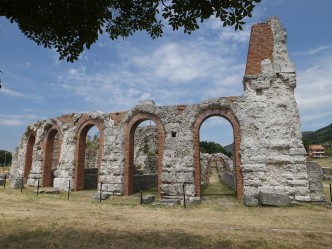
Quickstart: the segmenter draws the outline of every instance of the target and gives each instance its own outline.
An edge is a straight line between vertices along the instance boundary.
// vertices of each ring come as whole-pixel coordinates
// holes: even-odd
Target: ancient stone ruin
[[[286,32],[277,18],[270,18],[267,22],[253,25],[250,40],[246,67],[243,83],[244,91],[242,96],[221,97],[207,100],[199,104],[164,106],[158,106],[152,101],[142,101],[127,112],[103,113],[99,112],[66,114],[60,117],[40,121],[29,125],[23,135],[15,156],[11,172],[13,188],[20,186],[21,177],[24,177],[29,185],[36,186],[38,179],[43,187],[51,186],[61,190],[66,190],[70,180],[74,191],[84,190],[85,177],[84,170],[86,137],[89,129],[94,125],[99,129],[98,158],[98,187],[102,181],[102,191],[111,195],[131,195],[134,190],[134,157],[135,153],[134,138],[135,130],[142,121],[151,120],[156,124],[157,140],[156,172],[158,193],[162,199],[182,198],[184,183],[186,198],[199,198],[201,194],[201,184],[203,179],[199,145],[199,133],[201,124],[210,116],[219,116],[228,120],[233,127],[234,143],[234,186],[237,197],[247,205],[258,205],[261,195],[273,193],[274,198],[287,199],[294,201],[312,201],[320,198],[315,196],[316,191],[311,191],[310,186],[314,185],[308,175],[306,163],[305,150],[302,143],[299,115],[295,98],[296,76],[294,64],[289,60],[286,44]],[[56,147],[58,152],[54,153]]]
[[[201,186],[204,187],[209,185],[209,180],[211,172],[211,167],[215,166],[217,171],[218,177],[220,182],[224,183],[229,189],[235,190],[235,183],[236,185],[235,176],[235,171],[233,161],[227,156],[221,153],[210,154],[206,153],[200,153],[201,176]]]

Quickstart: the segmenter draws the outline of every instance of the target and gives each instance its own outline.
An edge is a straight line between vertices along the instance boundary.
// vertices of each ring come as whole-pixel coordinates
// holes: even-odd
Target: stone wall
[[[134,192],[135,153],[134,138],[138,125],[143,121],[151,120],[155,123],[157,132],[157,145],[155,149],[158,153],[156,166],[158,193],[163,198],[179,198],[182,194],[182,184],[186,183],[186,196],[191,197],[200,197],[202,178],[199,147],[199,130],[201,125],[208,117],[217,116],[226,118],[232,124],[234,139],[234,156],[235,188],[238,198],[248,205],[258,205],[258,192],[277,191],[295,201],[310,201],[315,199],[309,188],[309,180],[306,163],[305,152],[302,142],[299,116],[294,94],[296,83],[295,67],[289,59],[286,44],[286,32],[277,18],[270,18],[266,23],[253,25],[250,39],[246,72],[243,80],[244,92],[242,96],[234,97],[222,97],[206,100],[199,104],[164,106],[156,106],[153,101],[143,101],[127,112],[104,113],[98,112],[70,114],[37,122],[28,126],[23,135],[12,168],[13,188],[16,180],[23,176],[28,178],[28,184],[35,185],[37,180],[41,179],[45,187],[49,183],[49,162],[52,158],[51,148],[55,134],[59,136],[60,154],[53,184],[55,188],[66,189],[69,180],[73,182],[73,189],[82,190],[84,181],[84,147],[87,131],[94,125],[98,128],[100,135],[98,153],[98,180],[103,182],[103,191],[115,195],[128,195]]]
[[[98,159],[99,141],[99,134],[95,134],[94,137],[87,135],[85,149],[85,158],[84,167],[85,169],[90,168],[98,168]]]
[[[229,189],[235,190],[236,186],[235,177],[234,173],[226,172],[225,171],[224,182],[228,188],[231,188]]]
[[[135,174],[157,174],[157,161],[158,145],[157,128],[154,126],[147,126],[145,127],[139,127],[135,130],[134,141],[135,150],[134,152],[134,156]]]
[[[324,201],[325,199],[323,188],[322,179],[323,181],[323,173],[322,169],[318,163],[316,162],[311,161],[307,161],[306,165],[307,167],[308,176],[309,182],[309,186],[310,194],[312,201]]]
[[[225,155],[221,153],[209,154],[205,153],[201,153],[200,155],[201,175],[201,186],[203,187],[209,184],[209,176],[212,164],[216,165],[217,171],[219,178],[220,181],[224,183],[230,188],[235,190],[235,172],[233,162],[230,158]]]
[[[85,168],[98,168],[98,148],[86,148],[85,153],[85,162],[84,164]]]
[[[332,175],[332,168],[323,167],[322,170],[323,170],[323,174],[328,175]]]

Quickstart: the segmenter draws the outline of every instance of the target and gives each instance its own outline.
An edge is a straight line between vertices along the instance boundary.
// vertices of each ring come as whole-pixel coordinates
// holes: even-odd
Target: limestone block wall
[[[157,174],[157,161],[158,145],[157,128],[154,126],[147,126],[143,127],[139,127],[135,130],[134,141],[134,162],[136,171],[135,174]]]
[[[277,18],[270,18],[266,23],[253,26],[248,55],[246,74],[244,78],[244,100],[239,106],[239,119],[242,128],[241,155],[241,168],[245,184],[244,189],[245,201],[249,204],[257,204],[257,193],[261,190],[276,190],[284,192],[293,199],[300,201],[310,201],[309,185],[305,162],[305,151],[301,140],[300,123],[294,92],[296,85],[296,78],[294,65],[288,58],[286,43],[286,32]],[[255,47],[262,45],[261,50]],[[274,44],[271,49],[270,43]]]
[[[310,190],[311,201],[323,201],[325,200],[323,186],[322,182],[323,180],[323,171],[322,169],[317,162],[309,161],[308,160],[306,164],[307,168],[309,182]]]
[[[252,26],[246,70],[243,82],[244,92],[242,96],[234,97],[222,97],[206,100],[199,104],[164,106],[156,106],[153,101],[143,101],[127,112],[105,113],[95,112],[70,114],[37,122],[28,126],[23,135],[12,168],[13,188],[20,177],[26,177],[29,185],[36,185],[38,178],[42,186],[53,186],[60,189],[66,189],[70,180],[74,190],[82,190],[84,181],[84,150],[86,135],[91,126],[96,126],[100,133],[98,153],[98,183],[103,182],[103,191],[115,195],[130,195],[134,190],[134,161],[135,153],[134,139],[135,131],[139,124],[146,120],[152,120],[156,125],[158,139],[156,148],[158,152],[157,165],[158,193],[163,198],[179,198],[182,194],[182,185],[186,184],[186,197],[200,197],[202,179],[199,146],[199,132],[201,124],[210,116],[221,116],[228,120],[233,127],[234,143],[234,156],[235,188],[238,199],[249,205],[258,205],[258,191],[277,191],[289,196],[292,200],[307,201],[314,199],[310,190],[304,149],[301,138],[300,122],[294,92],[296,85],[296,75],[294,66],[288,57],[286,42],[286,32],[277,18],[271,18],[266,22]],[[54,139],[58,135],[60,153],[53,182],[51,182],[50,173],[52,167]]]
[[[235,189],[235,174],[233,162],[229,157],[221,153],[209,154],[205,153],[201,153],[200,155],[201,175],[201,186],[205,186],[209,184],[209,176],[211,168],[211,163],[215,163],[220,181],[225,183],[229,188]]]

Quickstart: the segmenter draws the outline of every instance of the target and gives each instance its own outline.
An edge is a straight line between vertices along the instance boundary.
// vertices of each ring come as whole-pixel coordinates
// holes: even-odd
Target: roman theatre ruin
[[[260,193],[277,193],[274,198],[288,198],[293,201],[312,201],[323,200],[322,190],[315,186],[320,185],[319,179],[311,180],[309,176],[301,132],[299,115],[294,94],[296,83],[296,74],[294,64],[289,60],[286,44],[286,32],[277,18],[273,17],[266,22],[252,25],[247,61],[243,83],[244,92],[242,96],[220,97],[206,100],[198,104],[158,106],[150,100],[140,102],[129,111],[110,113],[93,112],[85,113],[74,113],[44,120],[31,124],[26,128],[14,156],[11,172],[11,183],[13,188],[19,188],[22,177],[26,180],[26,184],[36,187],[38,179],[42,187],[50,186],[62,190],[67,190],[69,181],[72,181],[72,189],[76,191],[83,190],[85,178],[84,168],[86,139],[89,129],[94,126],[99,130],[97,169],[97,187],[102,181],[102,191],[111,195],[131,195],[134,190],[134,137],[135,131],[140,123],[151,119],[155,124],[157,140],[156,151],[156,168],[158,195],[163,199],[183,198],[183,184],[185,184],[185,194],[188,199],[199,199],[201,195],[201,184],[202,180],[199,141],[201,124],[208,118],[214,116],[222,117],[229,121],[233,129],[234,141],[234,186],[237,198],[247,205],[260,205]]]

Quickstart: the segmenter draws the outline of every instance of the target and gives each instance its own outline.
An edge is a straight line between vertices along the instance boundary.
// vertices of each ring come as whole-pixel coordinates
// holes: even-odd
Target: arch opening
[[[212,116],[205,119],[202,124],[199,131],[200,135],[200,154],[201,176],[202,197],[214,198],[224,196],[235,196],[235,173],[233,163],[234,142],[233,129],[230,123],[226,119],[219,116]]]
[[[99,173],[101,160],[102,140],[102,136],[100,127],[96,124],[92,122],[87,122],[78,132],[79,136],[78,139],[76,152],[75,183],[74,188],[76,191],[87,190],[94,190],[98,188],[99,177]]]
[[[98,130],[96,126],[92,126],[89,130],[86,137],[85,151],[84,170],[84,185],[83,190],[97,189],[98,179],[98,159],[99,139],[100,135]]]
[[[23,177],[27,180],[30,173],[32,167],[33,155],[33,149],[35,142],[35,135],[31,133],[28,139],[26,151],[25,162]]]
[[[134,149],[133,172],[133,194],[143,191],[150,194],[157,195],[158,193],[158,132],[156,124],[151,120],[148,120],[140,122],[134,132]]]
[[[139,114],[132,119],[127,125],[125,129],[125,172],[124,191],[124,195],[129,195],[137,193],[141,190],[147,193],[156,195],[160,198],[161,174],[162,168],[163,150],[165,135],[164,129],[160,120],[155,116],[148,114]]]
[[[45,149],[44,164],[42,178],[42,187],[53,187],[55,175],[55,171],[57,170],[59,161],[61,148],[60,147],[60,134],[58,130],[56,129],[51,129],[48,133],[46,139]]]
[[[243,180],[240,168],[240,126],[234,114],[229,109],[210,109],[202,112],[199,116],[194,124],[194,144],[195,154],[194,158],[195,172],[195,180],[196,196],[201,197],[204,192],[204,182],[206,181],[205,177],[209,178],[209,174],[214,173],[217,178],[213,178],[225,182],[229,186],[233,184],[237,199],[243,199]],[[200,133],[202,133],[203,140],[213,136],[224,145],[229,143],[232,136],[233,140],[233,152],[231,161],[228,164],[223,156],[218,155],[214,158],[205,158],[205,162],[206,166],[201,165],[204,158],[200,152]],[[220,132],[217,127],[217,132],[211,132],[212,135],[203,135],[204,133],[205,125],[202,125],[206,119],[208,127],[219,122],[224,124],[228,123],[227,134],[223,136],[227,139],[222,142]],[[233,172],[229,172],[231,167]],[[226,191],[226,193],[231,194],[231,192]],[[230,163],[234,166],[229,167]],[[231,177],[229,173],[234,174]],[[211,118],[212,122],[207,119]],[[216,118],[219,120],[216,123]],[[201,132],[201,125],[203,127]]]

